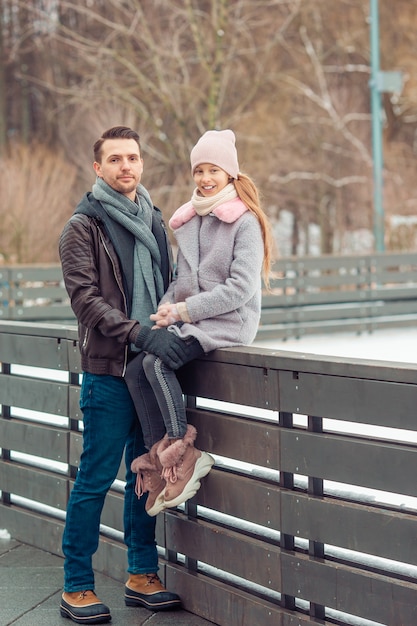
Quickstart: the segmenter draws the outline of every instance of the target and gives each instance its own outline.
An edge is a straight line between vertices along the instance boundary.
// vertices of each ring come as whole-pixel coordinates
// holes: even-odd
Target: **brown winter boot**
[[[164,493],[164,508],[175,507],[185,502],[194,496],[200,486],[200,478],[206,476],[214,463],[214,459],[207,453],[199,450],[194,447],[197,432],[194,426],[188,424],[186,435],[181,439],[169,440],[166,434],[157,447],[157,453],[163,468],[162,476],[166,481],[166,487]]]
[[[181,607],[181,599],[176,593],[168,591],[164,586],[156,573],[148,574],[130,574],[129,578],[125,586],[125,602],[126,606],[135,607],[144,607],[153,611],[172,610]]]
[[[93,590],[85,590],[74,592],[64,592],[61,599],[60,610],[61,616],[69,619],[77,623],[88,624],[99,624],[106,623],[111,621],[111,616],[109,608],[100,601]]]
[[[164,507],[164,491],[166,487],[166,482],[162,475],[163,469],[156,452],[158,446],[160,442],[158,442],[152,446],[150,451],[135,459],[131,465],[131,470],[137,474],[137,478],[135,491],[139,499],[145,492],[148,492],[148,497],[145,505],[145,509],[149,516],[156,516]]]

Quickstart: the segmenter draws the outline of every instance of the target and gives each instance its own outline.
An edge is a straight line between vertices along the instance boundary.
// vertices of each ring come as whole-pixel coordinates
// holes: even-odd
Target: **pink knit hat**
[[[192,150],[190,155],[191,167],[192,176],[196,167],[203,163],[209,163],[217,166],[224,170],[235,179],[238,179],[239,167],[237,153],[235,145],[235,136],[232,130],[227,129],[222,131],[212,130],[206,131],[198,141]]]

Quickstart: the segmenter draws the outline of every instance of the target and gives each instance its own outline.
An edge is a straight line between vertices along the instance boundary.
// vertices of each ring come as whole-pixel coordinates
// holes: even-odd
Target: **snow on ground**
[[[417,328],[409,328],[378,329],[371,333],[367,332],[359,333],[350,332],[342,333],[331,333],[320,335],[307,335],[298,339],[294,338],[285,340],[279,339],[272,339],[254,342],[253,346],[296,352],[320,355],[367,359],[408,363],[417,363]]]

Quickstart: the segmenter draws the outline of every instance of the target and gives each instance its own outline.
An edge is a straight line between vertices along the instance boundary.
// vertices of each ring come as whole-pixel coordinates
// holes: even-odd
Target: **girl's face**
[[[194,171],[193,179],[200,194],[205,197],[210,197],[220,192],[229,182],[229,175],[221,168],[213,164],[204,163],[197,166]]]

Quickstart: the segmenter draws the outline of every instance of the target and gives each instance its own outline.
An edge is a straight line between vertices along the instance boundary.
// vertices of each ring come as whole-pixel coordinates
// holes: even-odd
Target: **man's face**
[[[94,162],[94,167],[96,174],[115,190],[134,201],[136,194],[136,188],[140,181],[143,170],[143,160],[140,155],[139,147],[134,139],[116,138],[118,139],[106,139],[103,144],[101,152],[102,154],[101,163]]]

